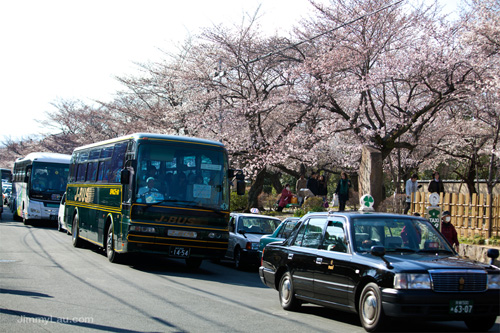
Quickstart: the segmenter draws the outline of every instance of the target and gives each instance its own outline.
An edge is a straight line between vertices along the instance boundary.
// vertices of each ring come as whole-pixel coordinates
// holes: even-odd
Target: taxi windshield
[[[402,218],[358,218],[353,220],[353,239],[355,251],[360,252],[369,252],[372,246],[384,246],[387,252],[398,252],[421,253],[428,252],[435,253],[439,252],[448,253],[454,253],[444,238],[429,222],[420,219]]]

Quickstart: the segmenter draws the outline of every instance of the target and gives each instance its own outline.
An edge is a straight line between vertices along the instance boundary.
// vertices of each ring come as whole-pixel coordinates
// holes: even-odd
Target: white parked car
[[[229,224],[229,239],[228,250],[226,253],[226,258],[234,260],[235,267],[240,269],[248,265],[260,266],[259,242],[262,236],[272,234],[282,221],[278,218],[262,215],[243,213],[231,213]]]
[[[67,233],[67,228],[65,220],[65,209],[66,193],[64,193],[61,199],[58,215],[58,231],[66,231]]]

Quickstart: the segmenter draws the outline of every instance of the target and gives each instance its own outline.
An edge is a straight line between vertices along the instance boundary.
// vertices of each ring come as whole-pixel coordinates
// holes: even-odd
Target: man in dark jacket
[[[319,189],[319,187],[317,177],[318,177],[317,173],[313,173],[310,177],[307,182],[307,187],[315,196],[318,195]]]
[[[439,193],[437,194],[443,193],[444,195],[444,185],[442,181],[441,179],[440,181],[440,176],[438,172],[437,171],[433,173],[433,179],[430,183],[428,187],[428,192],[433,193]]]

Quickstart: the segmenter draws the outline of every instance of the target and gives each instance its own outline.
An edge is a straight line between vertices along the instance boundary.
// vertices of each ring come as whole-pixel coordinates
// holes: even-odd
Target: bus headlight
[[[396,273],[394,279],[394,289],[431,289],[430,277],[429,274],[424,274],[402,273]]]
[[[500,289],[500,274],[488,274],[488,289]]]
[[[35,214],[40,214],[40,211],[39,210],[34,208],[30,208],[30,213]]]
[[[208,237],[212,239],[221,239],[222,235],[220,233],[216,233],[212,232],[208,234]]]

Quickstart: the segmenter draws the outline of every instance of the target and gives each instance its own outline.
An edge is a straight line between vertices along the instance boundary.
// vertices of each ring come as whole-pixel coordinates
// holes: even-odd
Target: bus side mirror
[[[121,170],[120,181],[121,184],[123,185],[127,185],[129,184],[130,176],[130,170],[129,170],[126,168],[125,168]]]
[[[238,171],[235,176],[236,178],[236,186],[237,194],[240,195],[244,195],[245,193],[245,178],[243,172],[244,171],[239,170]]]

